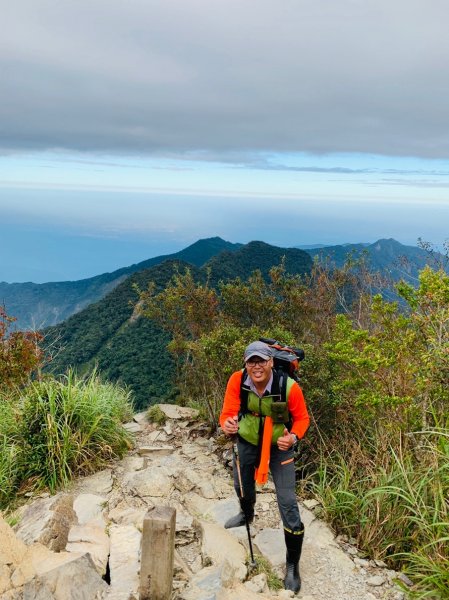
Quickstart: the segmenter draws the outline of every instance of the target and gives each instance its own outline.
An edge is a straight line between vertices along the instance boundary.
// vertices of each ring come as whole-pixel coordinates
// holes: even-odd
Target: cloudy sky
[[[180,249],[200,238],[218,235],[235,243],[258,239],[284,246],[318,243],[368,242],[391,236],[406,244],[416,244],[418,236],[438,245],[448,238],[449,214],[449,4],[444,0],[149,0],[15,0],[3,6],[0,33],[0,281],[76,279],[124,266],[152,256]]]

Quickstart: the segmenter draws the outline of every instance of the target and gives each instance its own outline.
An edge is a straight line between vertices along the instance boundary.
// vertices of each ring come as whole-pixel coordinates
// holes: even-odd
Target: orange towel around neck
[[[265,418],[263,430],[262,447],[260,461],[259,465],[256,469],[255,474],[255,480],[257,484],[263,485],[268,481],[268,477],[271,445],[273,429],[273,421],[271,417],[267,416]]]

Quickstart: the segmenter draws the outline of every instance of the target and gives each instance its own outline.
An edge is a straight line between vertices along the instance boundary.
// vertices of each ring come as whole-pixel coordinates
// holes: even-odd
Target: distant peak
[[[392,238],[382,238],[373,243],[372,246],[377,249],[386,248],[397,247],[395,248],[403,247],[403,244]]]
[[[227,241],[218,236],[208,238],[203,238],[196,241],[186,248],[192,248],[200,246],[231,246],[234,244]]]
[[[218,236],[213,236],[215,237],[206,238],[202,238],[198,240],[194,243],[214,242],[219,242],[228,243],[220,237]]]

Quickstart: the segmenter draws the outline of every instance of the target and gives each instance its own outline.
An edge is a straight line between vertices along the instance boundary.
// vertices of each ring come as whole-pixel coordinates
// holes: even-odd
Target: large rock
[[[318,549],[328,548],[330,546],[337,546],[334,541],[335,537],[333,533],[325,523],[316,518],[313,512],[304,507],[300,507],[301,518],[305,526],[306,538],[312,542]]]
[[[25,584],[23,591],[23,600],[93,600],[97,598],[101,598],[108,590],[108,586],[101,578],[96,571],[91,559],[88,555],[84,555],[38,575],[29,582]]]
[[[111,492],[113,485],[112,473],[111,469],[106,469],[80,479],[76,482],[75,489],[79,492],[91,493],[102,496],[106,496]]]
[[[110,539],[111,545],[109,563],[110,570],[111,588],[110,593],[113,598],[128,600],[131,594],[135,594],[138,598],[140,559],[141,533],[133,526],[124,526],[112,525],[110,529]]]
[[[267,582],[267,576],[265,573],[261,573],[253,577],[244,583],[245,588],[251,591],[259,594],[264,593],[269,593],[269,590]]]
[[[136,422],[143,426],[149,424],[147,412],[141,412],[139,413],[134,414],[133,419]]]
[[[8,525],[4,519],[0,515],[0,538],[1,542],[0,547],[0,565],[6,565],[4,566],[20,563],[26,551],[26,546],[23,541],[18,540],[12,528]]]
[[[286,551],[284,535],[282,528],[275,529],[271,528],[266,528],[256,535],[254,542],[259,552],[268,560],[272,567],[279,567],[285,565],[286,555]]]
[[[90,555],[98,573],[102,576],[106,573],[110,547],[110,543],[109,536],[105,533],[104,526],[93,523],[74,526],[70,529],[66,550],[69,552],[86,553]]]
[[[23,600],[23,588],[15,588],[17,589],[12,589],[6,592],[1,595],[1,600]]]
[[[223,526],[228,519],[237,514],[240,510],[240,506],[237,498],[235,494],[229,498],[224,499],[217,502],[210,508],[206,514],[206,517],[210,517],[217,523]]]
[[[190,420],[194,420],[198,417],[199,411],[195,409],[180,406],[171,404],[158,404],[159,409],[170,419]]]
[[[52,552],[46,547],[38,543],[36,543],[26,548],[26,552],[22,560],[15,568],[11,578],[12,587],[21,587],[36,576],[60,567],[66,563],[70,562],[81,556],[80,554],[71,554],[64,552]]]
[[[76,521],[76,515],[73,509],[73,496],[69,494],[61,494],[54,497],[40,499],[27,506],[22,515],[20,522],[15,528],[16,534],[18,538],[27,544],[38,542],[46,546],[53,551],[58,552],[64,549],[67,542],[69,529]]]
[[[202,537],[202,546],[203,564],[209,560],[215,565],[223,565],[226,561],[233,573],[232,578],[237,581],[242,581],[246,578],[247,570],[245,565],[246,555],[246,551],[236,538],[231,535],[228,531],[215,524],[204,521],[199,521]]]
[[[125,423],[123,426],[128,432],[133,433],[139,433],[142,431],[143,427],[138,423],[133,421],[134,422]]]
[[[122,502],[108,513],[108,518],[114,523],[120,525],[133,525],[140,528],[142,527],[143,519],[148,510],[148,506],[140,508],[129,505],[125,502]]]
[[[3,593],[11,589],[12,588],[11,577],[11,571],[10,567],[5,564],[0,564],[0,597],[2,597]]]
[[[212,479],[211,478],[200,474],[197,469],[186,467],[176,479],[174,484],[177,489],[184,494],[193,490],[196,490],[202,497],[209,499],[216,499],[216,494]]]
[[[120,461],[120,466],[123,467],[123,472],[125,473],[142,470],[144,468],[144,459],[141,457],[132,455],[128,455]]]
[[[138,448],[138,452],[140,456],[144,456],[150,458],[168,455],[172,454],[174,451],[174,447],[169,445],[165,445],[161,446],[143,446]]]
[[[190,583],[180,596],[182,600],[216,600],[222,588],[222,577],[223,565],[217,566],[207,567],[198,572],[192,579]]]
[[[271,594],[268,590],[261,592],[256,592],[250,589],[243,584],[235,585],[232,589],[224,589],[220,590],[216,596],[216,600],[259,600],[268,599],[272,600],[274,595]],[[296,597],[291,593],[292,595],[287,597]],[[281,598],[284,596],[280,596]]]
[[[125,478],[126,483],[132,493],[140,497],[168,497],[173,489],[173,481],[167,468],[159,466],[151,466],[150,468],[131,474]]]
[[[105,521],[103,514],[104,506],[106,502],[106,498],[95,494],[85,493],[87,494],[81,494],[74,500],[73,507],[77,517],[78,524],[83,525],[89,523],[94,523],[104,527]]]
[[[189,492],[188,494],[184,494],[183,499],[186,507],[190,514],[200,517],[204,516],[210,512],[215,503],[213,500],[207,499],[194,492]]]

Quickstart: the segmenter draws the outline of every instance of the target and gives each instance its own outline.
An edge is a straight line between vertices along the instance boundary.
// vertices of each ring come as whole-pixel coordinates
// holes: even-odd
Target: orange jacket
[[[292,418],[292,426],[290,432],[295,434],[299,439],[303,437],[309,426],[310,420],[301,388],[295,381],[291,388],[288,400],[288,408]],[[228,382],[226,390],[222,409],[219,420],[220,425],[223,427],[226,418],[238,415],[240,408],[240,391],[243,371],[236,371],[231,376]]]

